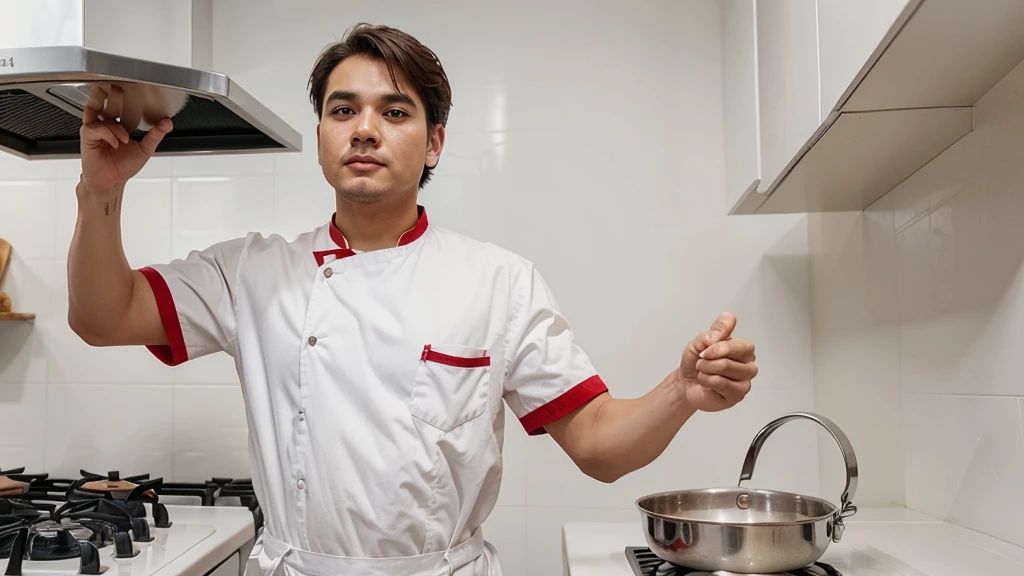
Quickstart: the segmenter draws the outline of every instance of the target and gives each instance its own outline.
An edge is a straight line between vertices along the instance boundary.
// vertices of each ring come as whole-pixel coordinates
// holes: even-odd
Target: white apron
[[[358,558],[320,554],[297,549],[264,532],[262,536],[262,544],[254,547],[246,571],[246,576],[341,576],[350,574],[364,576],[456,576],[482,574],[501,576],[495,550],[483,540],[482,531],[477,529],[471,538],[449,550],[414,556],[390,558]]]

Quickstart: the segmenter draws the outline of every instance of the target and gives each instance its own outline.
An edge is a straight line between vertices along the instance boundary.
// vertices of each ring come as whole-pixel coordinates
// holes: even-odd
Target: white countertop
[[[845,576],[1024,576],[1024,548],[927,516],[903,509],[862,509],[846,521],[847,527],[842,540],[829,546],[821,561],[831,564]],[[574,576],[633,576],[623,550],[628,546],[647,547],[638,513],[636,523],[568,523],[563,526],[563,552],[567,574]]]
[[[255,537],[255,530],[253,514],[248,508],[239,506],[185,506],[167,505],[170,519],[177,524],[208,528],[213,534],[209,538],[204,538],[160,569],[159,574],[182,574],[205,573]],[[246,558],[240,558],[241,565],[245,564]]]

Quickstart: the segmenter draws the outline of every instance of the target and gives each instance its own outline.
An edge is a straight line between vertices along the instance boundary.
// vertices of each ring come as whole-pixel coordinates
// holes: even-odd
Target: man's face
[[[444,128],[439,126],[428,131],[425,106],[400,70],[394,70],[400,91],[395,88],[384,61],[358,55],[349,57],[335,67],[328,78],[322,115],[317,129],[318,157],[324,176],[342,198],[354,202],[368,203],[400,195],[415,194],[424,165],[432,167],[437,164],[444,141]]]

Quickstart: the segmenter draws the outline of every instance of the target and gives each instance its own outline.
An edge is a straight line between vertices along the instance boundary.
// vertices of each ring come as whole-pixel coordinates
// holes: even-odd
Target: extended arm
[[[615,399],[604,393],[581,408],[545,428],[583,472],[603,482],[612,482],[649,464],[661,455],[684,424],[697,410],[718,411],[735,405],[749,392],[752,378],[757,374],[753,344],[747,340],[729,338],[737,320],[730,314],[722,314],[710,329],[692,340],[684,351],[680,365],[648,393],[637,399]]]

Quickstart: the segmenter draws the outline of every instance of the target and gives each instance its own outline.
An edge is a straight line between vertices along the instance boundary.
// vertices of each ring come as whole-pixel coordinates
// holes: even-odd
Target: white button
[[[330,278],[333,274],[333,272],[331,268],[328,268],[324,270],[324,275],[326,278]]]
[[[304,480],[300,479],[299,479],[297,483],[297,487],[300,491],[305,489],[305,484]]]
[[[315,346],[317,342],[317,338],[314,336],[310,336],[308,339],[308,344],[311,346]]]

